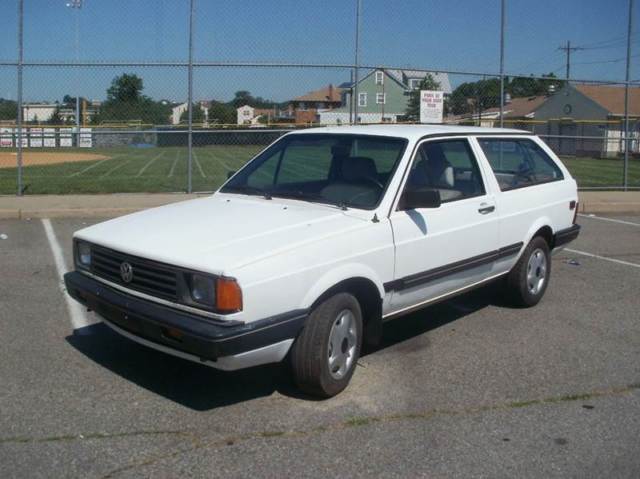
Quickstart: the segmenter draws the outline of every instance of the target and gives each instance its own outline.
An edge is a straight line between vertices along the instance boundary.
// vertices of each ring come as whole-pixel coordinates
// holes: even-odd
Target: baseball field
[[[154,147],[146,148],[119,147],[113,148],[70,149],[66,150],[28,149],[23,152],[23,182],[25,194],[109,193],[122,192],[177,192],[186,190],[187,182],[188,155],[186,147]],[[192,179],[194,191],[210,191],[216,189],[226,178],[229,171],[236,170],[263,148],[263,145],[222,145],[218,146],[195,147],[193,151]],[[598,159],[582,157],[564,157],[563,160],[581,187],[599,187],[620,185],[622,180],[622,161],[618,159]],[[15,149],[0,150],[0,194],[15,194],[17,173]],[[631,160],[629,171],[629,185],[640,186],[640,160]]]

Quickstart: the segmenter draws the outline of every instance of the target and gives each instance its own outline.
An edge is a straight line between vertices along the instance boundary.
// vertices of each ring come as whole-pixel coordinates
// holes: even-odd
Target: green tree
[[[405,114],[408,120],[413,121],[418,121],[420,117],[420,90],[434,90],[438,91],[440,88],[440,83],[436,81],[431,74],[427,74],[423,80],[420,83],[417,89],[410,91],[406,112]]]
[[[237,119],[236,108],[232,105],[228,103],[224,103],[216,101],[212,101],[209,110],[209,120],[211,123],[226,124],[235,124]]]
[[[10,100],[0,98],[0,120],[15,120],[17,117],[17,102]]]
[[[193,123],[203,123],[205,120],[205,112],[203,108],[198,104],[194,103],[192,107],[192,119]],[[188,110],[185,110],[180,117],[180,123],[188,123]]]
[[[142,100],[143,80],[135,74],[124,74],[113,79],[111,85],[107,91],[107,101],[111,101],[127,103],[132,103]]]
[[[95,122],[99,124],[117,121],[118,122],[126,121],[130,122],[139,121],[145,124],[168,124],[171,112],[171,108],[168,103],[157,102],[142,93],[144,88],[142,79],[134,74],[124,74],[113,79],[111,85],[107,91],[107,100],[103,103],[97,116]]]
[[[58,105],[55,110],[47,122],[48,124],[55,125],[59,125],[63,123],[62,116],[61,118],[60,112],[60,108]]]

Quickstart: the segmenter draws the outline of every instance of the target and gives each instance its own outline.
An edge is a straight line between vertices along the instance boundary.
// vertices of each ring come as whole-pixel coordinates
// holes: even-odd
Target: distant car
[[[289,359],[297,385],[306,392],[327,398],[344,390],[352,376],[364,341],[375,342],[381,336],[382,322],[500,278],[515,304],[531,307],[540,301],[550,281],[551,251],[578,237],[576,182],[550,149],[536,136],[516,130],[463,127],[383,125],[321,128],[294,132],[281,137],[238,171],[212,196],[144,211],[85,228],[74,234],[75,271],[64,276],[69,294],[95,312],[115,331],[144,345],[223,370],[231,370]]]

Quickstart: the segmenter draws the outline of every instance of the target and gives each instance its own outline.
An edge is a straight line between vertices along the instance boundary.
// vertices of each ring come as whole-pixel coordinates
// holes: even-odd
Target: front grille
[[[168,265],[118,252],[92,244],[91,249],[92,256],[91,265],[91,272],[95,275],[117,284],[154,296],[170,300],[176,301],[178,296],[177,270]],[[123,281],[120,272],[120,267],[123,262],[129,263],[133,270],[133,277],[130,283]]]

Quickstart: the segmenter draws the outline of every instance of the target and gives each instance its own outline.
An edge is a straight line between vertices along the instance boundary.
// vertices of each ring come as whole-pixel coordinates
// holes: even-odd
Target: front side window
[[[298,134],[286,136],[258,156],[223,186],[220,192],[298,199],[305,201],[332,204],[347,207],[371,209],[378,205],[406,147],[407,140],[400,138],[342,134]]]
[[[480,145],[491,166],[502,191],[540,184],[563,179],[563,175],[560,169],[544,150],[535,142],[529,139],[478,138]]]
[[[466,139],[456,139],[454,140],[429,141],[422,144],[418,149],[414,158],[405,188],[415,190],[438,190],[442,203],[484,195],[485,189],[476,159]]]

